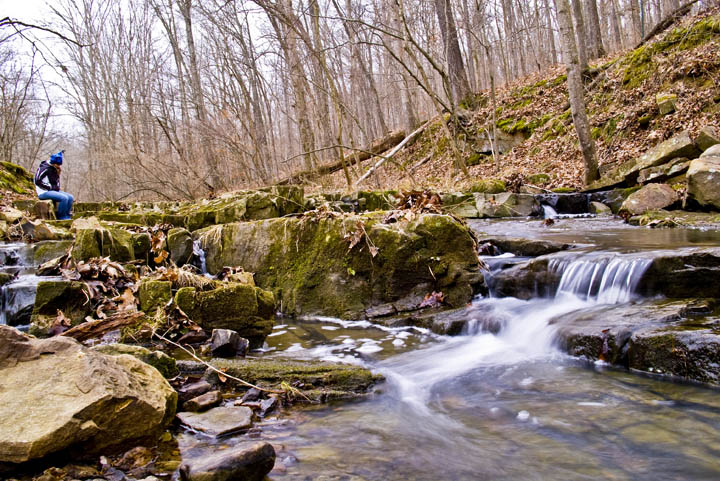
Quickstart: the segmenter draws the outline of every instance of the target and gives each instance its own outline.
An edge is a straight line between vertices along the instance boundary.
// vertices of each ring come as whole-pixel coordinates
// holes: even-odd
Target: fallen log
[[[417,138],[429,126],[432,121],[428,121],[416,130],[406,137],[398,144],[386,155],[382,156],[369,170],[354,183],[354,186],[358,186],[361,182],[367,178],[378,168],[385,162],[390,159],[406,145]]]
[[[86,322],[70,329],[60,334],[62,336],[71,337],[81,342],[90,339],[101,337],[108,333],[118,329],[136,324],[142,320],[146,315],[142,312],[133,311],[135,312],[121,312],[108,317],[105,319],[98,319]]]
[[[354,154],[347,156],[344,160],[347,166],[361,163],[394,147],[404,139],[406,134],[404,131],[394,131],[384,137],[373,141],[371,145],[364,149],[357,150]],[[278,185],[286,185],[302,183],[326,175],[339,171],[343,168],[343,160],[339,160],[328,164],[322,165],[311,171],[301,171],[279,182]],[[343,146],[348,151],[349,147]]]

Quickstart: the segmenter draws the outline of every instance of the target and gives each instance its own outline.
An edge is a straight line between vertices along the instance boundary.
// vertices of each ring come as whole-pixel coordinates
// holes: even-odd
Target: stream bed
[[[463,336],[447,337],[414,327],[395,328],[377,327],[363,321],[352,322],[321,318],[282,322],[267,341],[266,355],[338,360],[362,364],[384,375],[386,379],[366,401],[294,409],[265,419],[258,437],[275,445],[278,456],[271,480],[456,480],[487,479],[538,480],[720,480],[720,393],[714,388],[621,369],[568,356],[558,349],[552,319],[606,304],[621,306],[644,300],[632,292],[644,269],[643,259],[652,258],[656,250],[720,246],[718,231],[637,229],[615,221],[596,219],[559,220],[549,229],[537,221],[477,221],[472,228],[489,236],[525,237],[580,245],[570,256],[601,259],[600,267],[580,268],[571,262],[565,265],[561,289],[553,297],[527,299],[479,297],[466,309],[468,319]],[[198,456],[224,445],[248,441],[243,437],[213,441],[187,433],[178,437],[182,456]]]

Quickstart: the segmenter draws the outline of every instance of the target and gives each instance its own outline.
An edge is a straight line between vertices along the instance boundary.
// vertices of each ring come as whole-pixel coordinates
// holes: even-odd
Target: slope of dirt
[[[601,171],[638,156],[651,147],[683,130],[689,130],[693,136],[706,125],[720,126],[720,9],[716,8],[702,15],[687,18],[640,48],[600,60],[591,67],[595,74],[586,81],[586,98],[591,125],[597,148]],[[415,143],[397,155],[394,160],[364,182],[361,188],[432,188],[442,190],[469,189],[481,179],[497,178],[517,183],[518,179],[550,189],[576,189],[582,187],[582,160],[569,109],[564,67],[558,67],[496,91],[496,125],[502,132],[526,138],[523,142],[496,160],[481,152],[488,129],[492,132],[492,108],[489,92],[481,92],[471,101],[472,105],[463,116],[463,128],[454,130],[456,142],[471,175],[467,179],[453,168],[452,148],[438,117]],[[347,189],[342,173],[336,173],[323,179],[309,190]],[[657,94],[673,94],[677,96],[677,111],[668,115],[661,115],[656,100]],[[429,158],[427,162],[412,171],[413,166]],[[371,164],[367,162],[362,167],[363,173]]]

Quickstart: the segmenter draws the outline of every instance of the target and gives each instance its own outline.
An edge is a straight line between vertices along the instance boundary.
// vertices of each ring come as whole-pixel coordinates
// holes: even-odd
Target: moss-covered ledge
[[[385,212],[358,215],[330,215],[312,214],[297,218],[272,219],[263,221],[226,224],[194,232],[195,238],[200,239],[206,252],[208,272],[215,273],[225,266],[241,267],[250,272],[254,272],[257,285],[275,292],[277,305],[283,313],[296,315],[318,314],[347,318],[365,317],[367,310],[381,306],[390,314],[417,309],[427,294],[442,292],[445,304],[451,308],[464,305],[485,288],[474,240],[468,228],[450,216],[431,214],[399,216],[397,222],[384,223]],[[358,241],[350,248],[352,239]]]

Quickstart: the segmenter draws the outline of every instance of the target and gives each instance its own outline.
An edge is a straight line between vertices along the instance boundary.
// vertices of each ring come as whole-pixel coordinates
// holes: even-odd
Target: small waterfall
[[[205,252],[202,247],[200,240],[195,240],[193,243],[193,250],[194,264],[200,269],[202,274],[207,274],[206,256]]]
[[[544,214],[544,218],[547,219],[554,219],[558,217],[558,214],[556,210],[552,207],[546,204],[542,204],[542,206]]]
[[[617,255],[612,257],[605,257],[585,256],[571,261],[557,260],[551,261],[549,268],[556,272],[563,272],[556,294],[556,298],[571,295],[583,299],[591,300],[601,304],[616,304],[630,301],[637,285],[651,263],[651,259]]]

